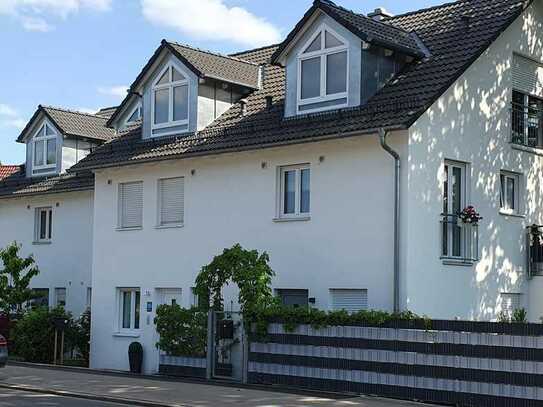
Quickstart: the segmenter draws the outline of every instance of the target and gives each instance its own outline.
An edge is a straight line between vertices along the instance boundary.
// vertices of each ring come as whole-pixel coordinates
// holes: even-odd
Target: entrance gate
[[[246,379],[244,376],[246,371],[245,366],[247,362],[246,339],[244,334],[244,330],[242,317],[239,312],[223,311],[212,311],[210,315],[210,323],[208,329],[208,356],[208,364],[211,368],[210,376],[213,378],[230,380],[242,382]]]

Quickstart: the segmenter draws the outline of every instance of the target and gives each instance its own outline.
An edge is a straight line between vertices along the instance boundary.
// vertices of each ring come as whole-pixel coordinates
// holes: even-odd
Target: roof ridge
[[[40,103],[39,107],[46,109],[50,109],[64,112],[88,116],[94,118],[103,120],[107,120],[106,118],[89,113],[80,111],[73,109],[64,108],[48,105],[41,105]]]
[[[215,56],[224,58],[243,63],[249,64],[254,66],[258,66],[257,64],[247,61],[228,55],[196,47],[186,44],[179,43],[175,41],[172,41],[164,40],[168,43],[174,45],[205,53]]]
[[[237,52],[230,54],[227,55],[231,57],[237,56],[242,54],[246,54],[254,52],[256,52],[271,48],[280,46],[282,44],[280,43],[275,43],[277,44],[273,44],[259,47],[253,49],[249,49],[242,51]]]
[[[409,11],[401,14],[391,16],[384,19],[384,21],[394,20],[395,19],[414,15],[431,11],[442,8],[451,7],[449,6],[457,4],[466,3],[471,0],[456,0],[454,1],[450,1],[445,3],[416,10]]]

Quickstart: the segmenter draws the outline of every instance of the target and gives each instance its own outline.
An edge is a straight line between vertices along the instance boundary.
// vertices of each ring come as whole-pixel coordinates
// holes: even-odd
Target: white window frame
[[[504,170],[500,171],[499,187],[500,191],[500,213],[507,214],[517,215],[521,213],[521,205],[520,192],[522,183],[522,179],[521,174],[515,172]],[[506,189],[508,179],[513,180],[514,184],[514,209],[512,209],[507,201],[507,196]],[[503,179],[506,184],[502,185],[502,179]]]
[[[347,107],[349,103],[349,62],[350,58],[349,45],[348,41],[334,30],[324,23],[320,26],[303,46],[297,56],[297,114],[303,114],[314,113],[329,110]],[[328,95],[326,93],[327,61],[327,56],[341,52],[346,52],[346,91],[339,93]],[[306,60],[315,58],[320,56],[320,96],[306,99],[302,99],[302,62]],[[345,99],[345,103],[311,109],[301,110],[300,107],[302,106],[331,101]],[[326,49],[325,46],[325,36],[326,30],[344,44],[343,45]],[[312,43],[317,38],[320,33],[321,46],[320,50],[307,53],[303,53]]]
[[[117,310],[118,314],[118,332],[137,332],[141,331],[142,327],[142,314],[141,310],[142,304],[142,296],[141,289],[133,287],[132,288],[122,287],[118,289],[118,306]],[[123,325],[124,308],[123,293],[131,292],[130,315],[130,323],[128,328],[124,328]],[[135,329],[136,313],[136,292],[140,292],[139,317],[139,327]]]
[[[470,199],[469,194],[469,172],[470,168],[468,163],[451,160],[444,160],[443,171],[444,176],[448,175],[447,184],[448,188],[447,193],[447,210],[445,214],[452,215],[457,215],[453,212],[452,187],[453,168],[459,168],[461,171],[461,184],[460,212],[466,207]],[[441,256],[444,259],[463,259],[466,257],[466,253],[464,253],[465,241],[467,237],[465,230],[460,230],[460,255],[453,255],[454,224],[449,223],[447,229],[447,253],[442,253]],[[448,172],[445,172],[445,167],[448,167]],[[445,179],[441,182],[443,187]],[[442,201],[443,199],[443,191],[442,192]],[[449,221],[451,218],[447,218]]]
[[[136,105],[130,112],[126,117],[127,117],[125,124],[128,125],[136,123],[141,120],[142,116],[142,107],[141,103],[137,103]],[[130,117],[138,110],[139,110],[139,115],[138,119],[130,121]]]
[[[188,126],[190,115],[190,100],[191,90],[187,72],[174,62],[170,61],[163,68],[156,77],[152,84],[151,91],[151,130],[163,129],[175,126],[187,125],[187,130],[181,131],[173,130],[169,132],[161,132],[158,136],[164,136],[173,134],[177,134],[188,131]],[[187,85],[187,119],[175,121],[173,120],[174,108],[174,87]],[[168,121],[164,123],[155,124],[155,91],[164,89],[168,89],[169,93],[168,114]],[[171,68],[178,70],[185,78],[184,80],[173,82],[173,72]],[[167,84],[157,85],[163,75],[169,69],[169,81]]]
[[[180,227],[184,226],[185,218],[185,177],[181,176],[182,177],[177,177],[161,178],[157,180],[157,228],[169,228]],[[162,181],[174,180],[177,179],[181,179],[183,183],[183,218],[181,222],[169,223],[163,222],[161,214],[162,210],[162,199],[160,186]]]
[[[54,127],[48,120],[44,120],[32,137],[31,146],[32,144],[32,170],[41,170],[50,169],[52,173],[56,170],[58,157],[57,158],[58,146],[58,137],[57,132]],[[55,162],[51,164],[47,164],[47,145],[49,140],[55,140]],[[43,142],[43,165],[35,165],[36,151],[37,151],[36,146],[38,142]],[[47,135],[47,127],[55,134]],[[43,175],[49,172],[41,172],[35,175]],[[44,130],[43,136],[39,136],[39,134],[42,129]]]
[[[34,241],[38,243],[47,243],[51,242],[53,233],[53,212],[52,207],[40,207],[35,209],[35,237]],[[46,214],[46,219],[45,230],[46,228],[45,238],[41,238],[41,215],[44,211]]]
[[[306,219],[310,218],[312,205],[311,194],[311,185],[312,183],[311,168],[310,164],[299,164],[295,165],[279,166],[277,175],[278,179],[277,198],[277,218],[286,220],[291,219]],[[295,209],[294,213],[290,214],[285,213],[284,200],[285,187],[284,174],[290,171],[295,171]],[[301,171],[306,169],[310,171],[309,191],[310,197],[310,205],[309,212],[301,212]]]
[[[61,306],[66,307],[67,303],[67,291],[66,287],[55,287],[54,290],[54,301],[55,307],[59,307],[60,306],[59,301],[59,291],[62,291],[63,289],[64,295],[64,305]]]

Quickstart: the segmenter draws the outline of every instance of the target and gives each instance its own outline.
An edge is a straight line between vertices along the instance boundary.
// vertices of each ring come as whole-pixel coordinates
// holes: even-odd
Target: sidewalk
[[[232,406],[241,407],[258,406],[262,407],[334,406],[385,407],[422,407],[422,404],[375,398],[357,397],[339,398],[305,395],[207,384],[191,382],[160,380],[102,373],[90,373],[68,370],[14,366],[8,366],[0,371],[0,387],[16,389],[28,389],[45,393],[75,396],[103,401],[117,401],[129,405],[201,407],[214,406]]]

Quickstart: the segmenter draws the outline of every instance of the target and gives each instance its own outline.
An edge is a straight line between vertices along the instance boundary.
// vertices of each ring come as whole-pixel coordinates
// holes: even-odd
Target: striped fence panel
[[[206,378],[206,358],[178,356],[170,356],[162,354],[159,360],[159,373],[170,376],[191,377]]]
[[[444,321],[440,321],[439,330],[432,324],[432,331],[406,324],[404,328],[386,328],[366,326],[343,326],[315,329],[307,325],[301,325],[293,332],[286,332],[280,323],[270,324],[265,342],[251,342],[249,356],[249,381],[253,383],[286,385],[332,391],[360,393],[469,406],[543,406],[543,335],[534,335],[540,329],[536,326],[513,324],[514,330],[500,324],[470,325],[475,328],[471,333],[457,329],[460,325],[451,320],[450,330]]]

